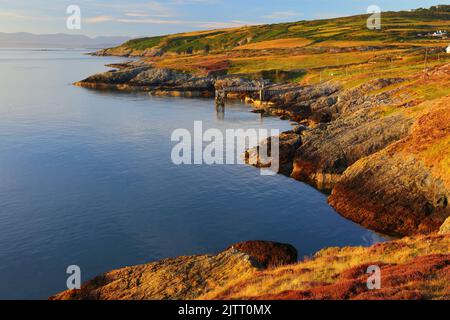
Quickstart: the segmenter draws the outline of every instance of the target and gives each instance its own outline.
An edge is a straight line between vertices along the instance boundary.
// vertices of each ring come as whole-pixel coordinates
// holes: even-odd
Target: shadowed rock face
[[[295,154],[295,150],[301,145],[301,134],[295,131],[289,131],[280,134],[278,139],[279,147],[279,157],[278,162],[279,166],[278,173],[288,176],[291,174],[293,167],[293,159]],[[245,158],[247,164],[251,164],[259,168],[270,167],[272,164],[272,138],[268,138],[260,143],[260,145],[246,151]],[[262,146],[267,152],[262,151]]]
[[[259,263],[261,267],[266,268],[271,268],[293,263],[297,262],[297,250],[292,246],[288,244],[284,244],[272,242],[260,241],[246,241],[248,242],[237,243],[228,249],[234,249],[247,254],[253,258]]]

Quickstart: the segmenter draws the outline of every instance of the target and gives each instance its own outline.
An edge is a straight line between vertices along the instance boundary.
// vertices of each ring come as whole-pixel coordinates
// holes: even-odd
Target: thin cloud
[[[140,24],[182,24],[186,23],[186,21],[180,20],[173,20],[165,19],[167,20],[161,19],[150,18],[144,19],[135,19],[121,18],[120,18],[113,20],[120,23]]]
[[[83,22],[93,24],[111,22],[126,24],[149,24],[172,25],[179,25],[194,26],[200,28],[207,29],[230,28],[239,27],[248,25],[252,25],[261,24],[256,22],[240,21],[231,21],[227,22],[215,21],[195,21],[191,20],[169,19],[162,19],[151,17],[144,17],[139,14],[127,14],[123,17],[101,16],[90,17],[83,20]]]
[[[196,26],[202,28],[210,29],[231,28],[235,28],[250,25],[256,25],[261,23],[252,22],[238,21],[231,21],[229,22],[199,22],[195,23]]]
[[[139,14],[142,16],[167,17],[172,17],[176,15],[172,7],[161,3],[156,1],[149,1],[145,3],[126,3],[128,4],[120,3],[94,3],[93,5],[99,8],[107,9],[112,10],[118,14],[128,13]]]
[[[268,19],[289,19],[291,18],[300,16],[300,14],[294,11],[277,11],[275,12],[270,13],[272,14],[265,15],[261,18]]]
[[[56,19],[53,17],[38,15],[32,15],[24,13],[21,13],[13,11],[4,11],[0,12],[0,17],[16,19],[29,20],[49,20]]]
[[[115,21],[115,18],[110,16],[97,16],[93,17],[90,17],[83,19],[84,22],[92,24],[108,22],[113,21]]]

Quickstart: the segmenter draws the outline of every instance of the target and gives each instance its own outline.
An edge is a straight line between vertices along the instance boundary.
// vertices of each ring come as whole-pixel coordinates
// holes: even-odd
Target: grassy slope
[[[255,26],[251,26],[240,28],[216,30],[201,32],[186,33],[131,40],[122,46],[137,50],[142,50],[154,48],[159,48],[165,52],[181,53],[204,52],[214,52],[233,49],[240,46],[272,40],[296,38],[307,39],[303,44],[310,45],[315,45],[325,42],[339,41],[374,42],[397,42],[416,41],[418,33],[434,32],[438,29],[447,29],[450,25],[450,5],[440,9],[428,10],[422,10],[411,12],[391,12],[383,13],[383,30],[374,32],[366,28],[367,15],[363,15],[341,18]]]
[[[392,299],[404,298],[409,299],[416,298],[437,299],[448,298],[450,293],[448,283],[450,276],[450,270],[448,266],[448,257],[450,245],[450,235],[435,235],[426,237],[406,238],[396,241],[376,245],[369,248],[358,247],[332,248],[325,249],[319,252],[311,259],[292,265],[285,266],[238,277],[222,287],[215,289],[199,299],[246,299],[250,298],[275,299],[361,299],[375,298]],[[382,266],[382,290],[368,292],[365,282],[368,277],[366,273],[368,264]],[[436,255],[444,255],[443,261],[429,263],[429,259],[433,260]]]
[[[160,57],[147,57],[146,60],[156,66],[177,69],[200,75],[215,71],[230,74],[244,74],[255,77],[267,77],[275,81],[301,82],[303,84],[313,84],[323,81],[338,81],[348,87],[353,87],[371,79],[383,77],[413,76],[420,70],[450,61],[450,55],[444,54],[444,48],[449,44],[450,40],[439,40],[428,37],[418,37],[417,33],[426,34],[440,29],[450,31],[450,5],[437,10],[422,10],[411,12],[387,12],[382,15],[382,31],[371,31],[366,28],[367,15],[363,15],[333,19],[255,26],[187,33],[131,40],[119,47],[111,49],[110,53],[133,50],[134,54],[142,54],[149,49],[158,49],[165,53]],[[423,96],[436,98],[450,93],[446,87],[437,92],[432,88],[422,87],[415,90]],[[277,75],[280,71],[286,73],[282,77]]]

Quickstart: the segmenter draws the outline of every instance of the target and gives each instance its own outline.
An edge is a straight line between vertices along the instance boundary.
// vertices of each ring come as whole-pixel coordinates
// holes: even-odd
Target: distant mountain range
[[[119,45],[128,40],[130,40],[130,37],[120,37],[108,36],[91,38],[83,35],[57,34],[34,34],[22,32],[18,33],[0,33],[0,48],[91,48],[100,49]]]

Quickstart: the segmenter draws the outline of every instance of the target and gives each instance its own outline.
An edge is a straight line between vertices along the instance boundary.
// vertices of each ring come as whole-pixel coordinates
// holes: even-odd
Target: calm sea
[[[282,176],[261,176],[257,169],[245,165],[211,166],[175,166],[171,161],[171,133],[178,128],[192,129],[194,121],[201,120],[205,128],[231,129],[236,128],[276,128],[287,131],[291,123],[274,118],[264,118],[249,112],[249,107],[240,103],[228,104],[224,117],[217,115],[212,101],[205,99],[155,98],[147,95],[94,91],[76,87],[70,83],[106,69],[104,64],[122,61],[118,58],[104,58],[85,56],[83,51],[66,51],[10,50],[2,49],[0,56],[0,299],[43,299],[65,288],[67,266],[75,264],[81,266],[83,281],[109,270],[128,265],[133,265],[173,256],[217,252],[238,241],[260,239],[291,243],[298,249],[300,256],[310,255],[322,248],[332,246],[367,245],[383,240],[379,236],[339,216],[327,203],[325,195],[306,185]]]

